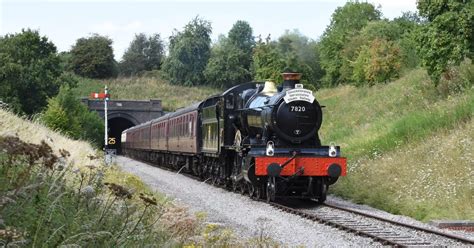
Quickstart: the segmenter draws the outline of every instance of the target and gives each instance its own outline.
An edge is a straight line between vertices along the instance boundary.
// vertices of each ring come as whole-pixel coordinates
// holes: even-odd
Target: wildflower
[[[85,167],[91,170],[96,168],[96,166],[92,164],[88,164],[90,165],[85,165]]]
[[[140,193],[139,197],[145,204],[150,205],[155,205],[156,207],[157,203],[156,198],[147,196],[142,193]]]
[[[95,194],[95,190],[92,186],[88,185],[84,187],[81,191],[82,194],[87,198],[92,198]]]
[[[103,183],[108,186],[108,188],[112,191],[114,195],[120,198],[124,198],[131,199],[132,195],[132,193],[130,192],[124,187],[120,185],[113,183]]]
[[[70,156],[70,154],[67,150],[63,149],[59,149],[59,154],[60,152],[61,157],[65,158]]]
[[[77,174],[80,172],[80,169],[76,167],[74,167],[72,171],[72,173]]]
[[[90,160],[94,160],[98,158],[99,157],[97,157],[93,155],[89,155],[87,156]]]

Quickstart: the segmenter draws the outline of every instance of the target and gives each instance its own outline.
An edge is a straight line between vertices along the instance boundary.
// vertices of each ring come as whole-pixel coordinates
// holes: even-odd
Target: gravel
[[[177,204],[188,207],[193,212],[199,212],[203,211],[208,213],[207,221],[220,224],[233,230],[235,234],[245,238],[254,238],[262,234],[286,246],[327,247],[352,247],[356,246],[365,247],[381,246],[380,243],[375,242],[368,238],[362,237],[304,219],[297,216],[280,211],[262,202],[254,201],[247,197],[218,188],[184,176],[124,157],[118,156],[116,161],[121,168],[138,176],[147,184],[154,189],[165,194],[174,199]]]

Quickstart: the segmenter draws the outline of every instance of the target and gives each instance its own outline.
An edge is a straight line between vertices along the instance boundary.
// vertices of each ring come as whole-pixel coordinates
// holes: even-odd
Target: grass
[[[174,247],[182,246],[195,247],[266,247],[279,245],[266,236],[248,239],[242,239],[234,235],[232,230],[206,222],[205,214],[192,214],[185,208],[172,203],[170,199],[158,192],[153,191],[136,176],[119,170],[116,166],[105,167],[94,149],[87,142],[71,140],[39,124],[16,116],[0,107],[0,246],[11,247],[21,246],[38,247]]]
[[[107,84],[112,99],[146,100],[153,99],[161,99],[163,108],[166,111],[173,111],[179,108],[187,106],[195,102],[203,100],[210,96],[222,92],[220,90],[209,87],[188,87],[175,85],[171,85],[168,81],[164,80],[158,75],[152,76],[124,78],[120,78],[109,80],[103,80],[81,79],[78,86],[75,90],[77,95],[83,97],[88,97],[91,92],[98,92],[103,90],[104,84]]]
[[[474,112],[474,88],[468,88],[462,93],[441,97],[423,70],[414,70],[397,80],[388,84],[359,88],[344,86],[333,89],[325,89],[317,92],[317,96],[322,105],[326,105],[323,127],[320,132],[324,143],[335,142],[341,145],[345,156],[349,158],[349,175],[337,183],[333,189],[334,193],[361,203],[367,204],[399,214],[405,214],[421,220],[428,220],[436,218],[474,219],[474,211],[472,205],[472,165],[474,161],[471,147],[473,134],[472,116]]]

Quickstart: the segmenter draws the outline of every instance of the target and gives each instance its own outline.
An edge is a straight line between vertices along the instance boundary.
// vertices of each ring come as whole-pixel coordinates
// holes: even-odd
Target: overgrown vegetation
[[[319,101],[324,105],[329,106],[325,110],[325,121],[321,131],[321,139],[326,143],[333,141],[341,145],[345,155],[349,158],[349,176],[343,179],[335,185],[334,192],[350,199],[401,214],[409,215],[424,220],[435,218],[473,218],[474,214],[468,206],[472,200],[467,193],[472,192],[468,182],[472,174],[472,152],[469,144],[472,144],[472,116],[474,112],[474,96],[472,72],[472,66],[469,61],[465,66],[470,66],[471,75],[457,75],[458,78],[467,77],[471,78],[463,92],[456,91],[448,93],[446,98],[441,99],[438,90],[432,86],[429,76],[422,70],[415,70],[400,79],[389,84],[357,88],[350,86],[322,90],[317,93]],[[449,201],[442,197],[429,197],[434,195],[438,196],[449,192]],[[447,191],[448,184],[453,187]],[[442,138],[447,138],[443,144]]]
[[[145,73],[142,77],[118,78],[104,81],[85,79],[80,80],[78,87],[73,90],[75,96],[86,96],[92,92],[97,92],[103,89],[104,84],[107,84],[113,99],[134,99],[141,100],[158,99],[162,100],[162,105],[165,111],[173,111],[179,108],[187,106],[195,102],[200,101],[210,96],[222,91],[219,89],[203,86],[189,87],[169,84],[169,81],[163,79],[160,72]]]

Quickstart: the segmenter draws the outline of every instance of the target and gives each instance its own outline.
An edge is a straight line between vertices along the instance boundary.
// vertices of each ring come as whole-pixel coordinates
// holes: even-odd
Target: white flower
[[[92,186],[88,185],[84,187],[81,191],[82,194],[87,198],[92,198],[95,194],[95,190]]]

